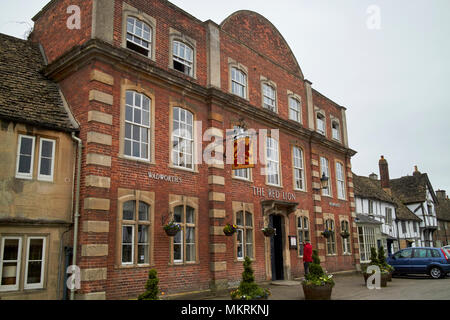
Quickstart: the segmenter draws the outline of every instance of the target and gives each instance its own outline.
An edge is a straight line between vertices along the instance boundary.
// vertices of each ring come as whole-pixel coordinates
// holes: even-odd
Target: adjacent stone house
[[[0,163],[0,299],[61,299],[64,294],[64,279],[67,249],[71,244],[73,191],[74,187],[74,168],[76,147],[70,135],[77,130],[77,124],[71,117],[64,105],[62,97],[57,85],[42,74],[41,70],[46,64],[37,44],[0,34],[0,147],[2,153]]]

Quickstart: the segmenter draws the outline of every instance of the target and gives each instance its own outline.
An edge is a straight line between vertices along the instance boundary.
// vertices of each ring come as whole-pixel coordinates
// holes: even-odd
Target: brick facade
[[[234,223],[235,212],[240,208],[253,214],[254,264],[257,281],[271,280],[270,240],[259,230],[268,223],[270,215],[277,213],[284,216],[282,234],[284,279],[291,279],[303,275],[302,260],[297,250],[288,248],[288,236],[297,235],[296,215],[305,215],[309,218],[310,236],[313,247],[318,248],[324,267],[329,271],[352,270],[359,264],[358,242],[354,220],[355,210],[350,158],[356,153],[348,148],[345,115],[345,109],[311,88],[311,83],[305,79],[292,52],[276,28],[265,18],[253,12],[239,11],[218,25],[211,21],[202,22],[164,0],[79,1],[82,11],[82,29],[74,30],[50,28],[49,25],[62,26],[69,15],[65,14],[66,0],[51,2],[36,18],[32,40],[41,43],[50,63],[44,72],[57,81],[75,117],[80,124],[80,137],[83,141],[81,189],[81,211],[78,263],[82,270],[82,286],[78,293],[79,298],[111,299],[135,297],[143,290],[149,267],[157,268],[161,289],[168,293],[224,288],[239,283],[243,267],[236,255],[236,236],[226,237],[221,230],[226,223]],[[281,187],[268,186],[264,175],[260,175],[261,163],[252,169],[252,181],[244,181],[233,178],[231,165],[198,164],[193,172],[170,167],[171,109],[179,107],[189,110],[202,125],[202,135],[209,129],[217,134],[233,127],[241,118],[253,129],[280,129],[279,143]],[[129,195],[136,199],[147,194],[151,201],[150,263],[145,266],[123,266],[120,261],[121,247],[121,201]],[[123,156],[123,115],[125,89],[143,93],[152,99],[151,161],[130,160]],[[173,239],[167,236],[161,226],[171,212],[172,201],[190,201],[196,205],[196,258],[194,263],[174,263],[172,257]],[[154,54],[149,58],[123,47],[123,18],[128,14],[150,19],[155,24],[153,36]],[[175,37],[195,41],[194,78],[170,68],[170,41]],[[230,65],[238,63],[247,69],[248,100],[230,93]],[[294,191],[292,146],[303,148],[306,191]],[[262,108],[262,78],[276,84],[277,114]],[[322,235],[324,218],[333,218],[336,228],[336,255],[327,255],[325,241]],[[332,197],[322,196],[316,187],[320,185],[320,156],[329,160]],[[301,125],[289,119],[289,93],[301,98]],[[340,222],[343,218],[350,222],[351,254],[343,255]],[[338,200],[336,181],[336,160],[344,166],[346,200]],[[321,109],[326,115],[326,137],[315,131],[315,109]],[[266,200],[275,200],[267,196],[269,188],[294,195],[295,199],[281,199],[271,204]],[[181,178],[181,183],[151,179],[147,174],[151,172]],[[331,119],[336,119],[340,126],[340,142],[332,139]],[[93,8],[101,8],[113,16],[112,21],[100,21]],[[265,197],[256,193],[254,187],[265,188]],[[210,141],[197,142],[204,151]],[[291,210],[291,203],[299,204]]]

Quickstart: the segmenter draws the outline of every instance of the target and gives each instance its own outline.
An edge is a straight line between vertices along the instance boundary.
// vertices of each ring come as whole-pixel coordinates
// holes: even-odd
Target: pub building
[[[231,288],[240,282],[245,255],[252,258],[256,281],[289,280],[303,276],[302,247],[307,238],[318,251],[324,267],[329,273],[359,268],[359,256],[351,166],[351,158],[356,152],[349,148],[346,121],[346,109],[312,88],[312,83],[306,80],[296,59],[283,37],[270,21],[254,11],[237,11],[218,24],[212,21],[201,21],[165,0],[51,0],[33,19],[35,25],[30,40],[39,44],[47,62],[43,73],[57,82],[72,113],[79,125],[79,137],[83,141],[81,162],[80,209],[76,263],[81,270],[81,287],[75,291],[75,299],[117,299],[134,298],[143,292],[149,269],[157,269],[161,290],[168,294]],[[207,164],[201,158],[204,150],[218,137],[225,137],[228,129],[245,136],[250,128],[259,134],[267,129],[267,135],[258,146],[264,159],[251,168],[233,170],[233,165],[220,160],[220,151],[213,154],[217,161]],[[66,10],[69,5],[79,6],[80,28],[67,28],[75,18]],[[174,236],[168,236],[163,227],[171,221],[181,225],[181,230]],[[237,232],[227,237],[222,230],[227,223],[237,225]],[[277,230],[273,237],[266,237],[261,230],[271,225]],[[334,231],[327,239],[321,233],[326,229]],[[351,237],[341,237],[341,231],[348,231]],[[262,174],[263,167],[269,167],[268,174]]]

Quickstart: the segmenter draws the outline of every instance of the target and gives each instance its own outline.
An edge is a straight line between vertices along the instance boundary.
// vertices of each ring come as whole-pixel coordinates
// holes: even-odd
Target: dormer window
[[[277,112],[276,99],[276,92],[274,88],[274,87],[264,83],[263,86],[263,104],[264,108],[274,112]]]
[[[316,118],[316,127],[317,132],[323,135],[325,135],[325,116],[323,114],[319,113],[317,113]]]
[[[152,41],[152,30],[149,25],[133,17],[128,17],[127,22],[126,47],[143,55],[150,57],[152,48],[151,49]]]
[[[341,140],[340,137],[340,127],[338,122],[336,121],[332,121],[332,138],[339,141]]]
[[[173,67],[174,69],[183,73],[189,76],[193,76],[193,60],[194,52],[192,48],[185,44],[181,42],[177,41],[173,41]]]

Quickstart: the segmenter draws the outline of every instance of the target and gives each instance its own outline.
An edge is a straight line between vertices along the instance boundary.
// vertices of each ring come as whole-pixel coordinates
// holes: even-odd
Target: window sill
[[[198,169],[194,165],[195,169],[191,169],[180,167],[174,166],[173,164],[169,164],[168,167],[171,169],[177,170],[185,172],[197,174],[199,173]]]
[[[33,180],[33,177],[31,176],[26,176],[16,175],[15,177],[16,179],[27,180]]]
[[[116,269],[136,269],[147,268],[155,266],[154,264],[141,264],[137,265],[135,264],[131,264],[129,265],[122,265],[116,266]]]
[[[156,60],[154,58],[147,55],[147,56],[136,51],[126,47],[126,43],[124,47],[123,45],[122,48],[131,53],[133,53],[139,56],[140,57],[141,57],[145,58],[154,62],[156,62]]]
[[[173,267],[184,267],[197,265],[201,264],[200,263],[196,261],[194,262],[170,262],[168,265],[168,266]]]
[[[234,180],[236,180],[249,183],[253,183],[253,180],[251,179],[247,179],[234,176],[231,178]]]
[[[122,159],[133,162],[145,164],[150,165],[156,165],[156,163],[150,160],[146,160],[132,157],[128,156],[121,154],[123,155],[119,155],[119,158]]]
[[[275,185],[267,183],[266,184],[267,186],[281,189],[284,189],[283,185]]]

